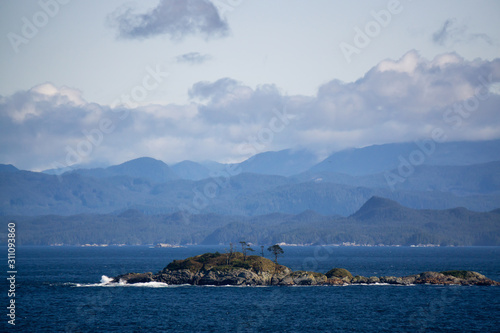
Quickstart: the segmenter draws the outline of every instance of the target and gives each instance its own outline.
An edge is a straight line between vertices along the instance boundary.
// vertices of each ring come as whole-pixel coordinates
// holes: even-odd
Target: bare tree
[[[230,244],[229,253],[226,253],[226,263],[228,266],[233,256],[234,250],[233,244],[231,241]]]

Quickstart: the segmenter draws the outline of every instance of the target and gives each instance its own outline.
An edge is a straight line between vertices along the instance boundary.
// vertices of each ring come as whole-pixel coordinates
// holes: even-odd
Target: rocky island
[[[207,253],[182,260],[174,260],[158,273],[130,273],[114,277],[111,282],[129,284],[151,282],[161,282],[174,285],[186,284],[193,285],[237,285],[260,286],[327,285],[372,284],[381,283],[399,285],[425,284],[442,285],[463,285],[500,286],[499,282],[492,280],[481,274],[471,271],[456,270],[439,272],[428,272],[402,277],[388,276],[374,277],[353,276],[348,270],[341,268],[334,268],[325,273],[305,271],[293,271],[287,267],[279,264],[261,256],[247,256],[239,252],[234,252],[230,254]]]

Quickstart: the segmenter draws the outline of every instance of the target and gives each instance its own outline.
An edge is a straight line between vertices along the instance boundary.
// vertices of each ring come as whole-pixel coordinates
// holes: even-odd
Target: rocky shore
[[[208,253],[181,260],[175,260],[158,273],[130,273],[114,277],[111,281],[129,284],[151,282],[161,282],[174,285],[186,284],[193,285],[235,285],[266,286],[273,285],[282,286],[305,285],[339,285],[362,284],[376,284],[411,285],[415,284],[499,286],[499,282],[489,279],[485,276],[473,271],[460,271],[428,272],[402,277],[389,276],[375,277],[353,276],[348,270],[340,268],[334,268],[324,274],[316,272],[304,271],[297,271],[293,272],[288,267],[277,264],[270,260],[259,256],[252,256],[244,257],[242,253],[236,252],[230,254]]]

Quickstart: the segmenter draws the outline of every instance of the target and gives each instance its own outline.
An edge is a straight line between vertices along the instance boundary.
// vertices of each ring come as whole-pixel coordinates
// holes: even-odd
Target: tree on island
[[[275,258],[274,262],[277,264],[278,264],[278,256],[282,255],[284,252],[282,248],[278,245],[276,244],[274,245],[269,247],[267,250],[273,254]]]
[[[228,251],[226,248],[226,264],[229,265],[229,263],[230,263],[234,253],[234,249],[233,244],[234,243],[230,242],[230,247]]]
[[[265,257],[264,252],[264,246],[262,245],[260,246],[261,250],[261,256],[264,257]]]
[[[247,253],[247,251],[254,251],[246,241],[240,241],[241,247],[242,245],[243,261],[246,261]]]

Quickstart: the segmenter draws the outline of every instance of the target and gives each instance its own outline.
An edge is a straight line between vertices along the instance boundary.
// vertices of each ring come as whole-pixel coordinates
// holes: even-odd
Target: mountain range
[[[183,210],[192,214],[209,213],[232,215],[253,216],[274,213],[297,214],[309,209],[324,215],[348,216],[356,211],[372,196],[384,197],[414,209],[445,209],[461,207],[476,211],[489,211],[500,207],[500,139],[491,141],[442,143],[432,146],[428,143],[409,143],[378,145],[338,152],[321,161],[313,154],[304,150],[290,150],[260,153],[241,163],[232,165],[209,162],[200,163],[185,161],[170,166],[156,159],[144,157],[106,168],[74,169],[60,175],[20,170],[11,165],[0,165],[0,215],[41,215],[46,214],[69,215],[84,213],[114,213],[134,208],[146,214],[168,214]],[[417,164],[414,156],[424,157]]]
[[[143,157],[112,166],[99,168],[73,168],[62,173],[57,170],[38,172],[20,170],[12,165],[0,165],[0,220],[7,222],[13,220],[18,221],[20,242],[28,244],[71,244],[102,243],[149,244],[154,242],[181,244],[219,244],[244,238],[253,243],[338,243],[385,244],[500,245],[500,140],[476,142],[457,142],[436,144],[431,142],[387,144],[337,152],[322,160],[306,150],[286,150],[258,154],[238,164],[184,161],[170,166],[157,159]],[[4,232],[0,232],[2,242],[6,236]]]
[[[354,243],[364,245],[425,245],[429,244],[447,246],[500,245],[500,209],[489,212],[473,212],[463,208],[443,210],[416,210],[402,206],[395,202],[381,197],[372,197],[356,212],[349,217],[325,216],[310,210],[297,214],[276,213],[256,216],[241,216],[210,214],[191,214],[183,211],[171,214],[146,215],[136,210],[128,210],[118,214],[84,214],[69,216],[48,215],[35,217],[7,216],[0,217],[0,221],[6,223],[13,220],[17,223],[17,243],[29,245],[46,245],[57,244],[72,245],[95,244],[126,244],[131,245],[164,243],[184,245],[189,244],[202,244],[207,245],[236,243],[242,240],[258,245],[282,243],[295,244],[337,244]]]

